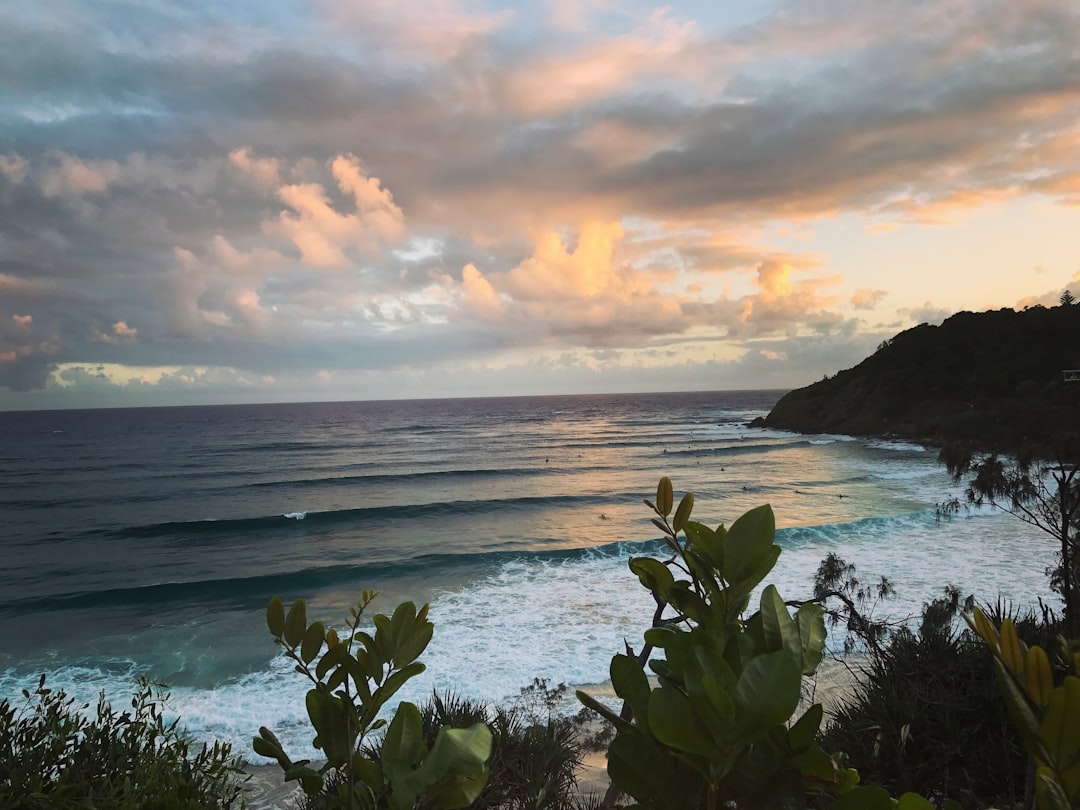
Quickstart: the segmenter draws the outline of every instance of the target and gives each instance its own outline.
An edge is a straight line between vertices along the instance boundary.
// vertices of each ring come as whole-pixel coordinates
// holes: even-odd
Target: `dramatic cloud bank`
[[[0,408],[795,386],[852,364],[898,330],[963,309],[1052,303],[1069,283],[1080,287],[1080,6],[1070,0],[908,0],[675,4],[423,2],[309,0],[293,4],[122,4],[101,0],[75,4],[23,4],[0,25]]]

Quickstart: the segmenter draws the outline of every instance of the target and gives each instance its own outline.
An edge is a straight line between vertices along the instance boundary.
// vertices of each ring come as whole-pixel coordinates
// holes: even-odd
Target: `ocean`
[[[400,695],[420,702],[435,689],[509,703],[536,677],[580,687],[605,681],[611,655],[639,642],[653,610],[650,598],[627,568],[628,556],[661,553],[645,504],[662,474],[696,495],[695,520],[729,523],[749,508],[770,502],[776,514],[783,551],[771,578],[785,598],[809,597],[816,564],[830,551],[856,564],[861,578],[890,577],[898,596],[877,608],[877,615],[909,616],[951,583],[987,602],[1001,597],[1026,606],[1041,597],[1056,607],[1043,571],[1054,553],[1053,540],[989,508],[938,521],[934,505],[959,492],[931,450],[913,443],[749,428],[747,422],[766,413],[782,392],[749,391],[0,413],[0,543],[5,569],[0,595],[0,696],[15,700],[45,672],[49,684],[93,705],[99,690],[124,707],[140,674],[169,684],[172,710],[194,737],[229,741],[251,762],[250,741],[262,724],[276,731],[294,756],[315,756],[302,701],[307,684],[279,654],[265,626],[265,605],[273,595],[308,600],[308,617],[339,626],[364,587],[381,592],[372,608],[389,613],[401,599],[430,602],[435,636],[423,659],[429,669]]]

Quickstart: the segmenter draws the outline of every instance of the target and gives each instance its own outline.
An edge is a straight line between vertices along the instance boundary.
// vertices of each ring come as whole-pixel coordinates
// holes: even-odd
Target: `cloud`
[[[954,313],[950,310],[934,306],[931,301],[927,301],[922,306],[911,308],[906,308],[897,310],[898,314],[916,324],[927,323],[933,325],[939,325],[947,318]]]
[[[334,268],[349,267],[352,263],[345,252],[352,247],[367,253],[378,253],[382,244],[401,243],[406,235],[403,212],[394,202],[390,191],[382,187],[379,179],[366,176],[356,156],[346,154],[335,157],[329,166],[341,192],[351,195],[356,213],[340,213],[334,208],[324,187],[316,183],[285,185],[278,189],[277,195],[292,212],[282,211],[277,221],[265,224],[266,232],[283,234],[296,246],[305,262],[313,267]]]
[[[546,54],[527,61],[500,81],[503,104],[511,111],[530,117],[548,116],[567,112],[626,89],[643,76],[670,71],[678,65],[677,57],[701,38],[695,21],[675,19],[667,8],[656,11],[632,34],[591,43],[573,56]]]
[[[89,339],[94,342],[115,344],[134,340],[138,333],[137,329],[128,325],[125,321],[116,321],[105,333],[96,329],[91,330]]]
[[[29,164],[27,160],[17,155],[6,155],[0,154],[0,174],[9,182],[14,185],[18,185],[25,181],[29,173]]]
[[[270,189],[280,184],[281,162],[274,158],[254,158],[250,146],[231,151],[228,155],[229,163],[233,166],[244,176],[251,179],[258,187]]]
[[[842,277],[835,275],[808,275],[817,264],[812,258],[803,258],[800,263],[792,257],[762,259],[757,265],[753,279],[756,292],[736,297],[724,297],[704,307],[709,322],[725,326],[729,335],[742,338],[778,334],[797,335],[808,329],[814,332],[827,333],[834,331],[845,323],[845,317],[830,308],[839,302],[839,297],[825,293],[842,282]]]
[[[956,256],[935,308],[901,276],[883,282],[850,259],[866,230],[904,226],[904,251],[946,224],[958,235],[989,227],[973,212],[995,212],[1022,231],[1017,209],[1038,199],[1058,212],[1080,200],[1080,8],[1069,0],[779,3],[768,12],[733,6],[705,13],[683,2],[657,12],[601,0],[496,9],[472,0],[443,0],[410,7],[384,0],[260,9],[198,0],[166,17],[155,5],[72,4],[62,19],[19,7],[0,31],[4,152],[0,157],[0,386],[49,386],[51,368],[67,367],[171,369],[176,388],[220,396],[241,379],[277,378],[277,391],[305,391],[306,369],[326,369],[332,381],[380,374],[427,375],[452,388],[459,379],[431,369],[514,368],[530,380],[566,355],[577,380],[685,379],[664,364],[738,362],[776,382],[799,372],[798,345],[835,343],[837,358],[875,330],[883,299],[906,318],[937,320],[989,272],[976,250]],[[1070,221],[1062,217],[1059,240],[1040,239],[1036,260],[1063,279]],[[200,388],[181,381],[211,366],[235,370]]]
[[[580,342],[589,346],[621,344],[639,345],[653,335],[680,332],[686,327],[677,301],[658,292],[648,275],[634,267],[622,256],[623,229],[618,222],[585,224],[575,235],[577,244],[571,244],[565,235],[554,231],[533,232],[531,254],[509,270],[484,274],[469,264],[463,274],[461,299],[464,311],[480,320],[507,321],[521,330],[565,342]]]
[[[1073,295],[1080,294],[1080,269],[1078,269],[1064,286],[1058,289],[1047,291],[1039,295],[1024,297],[1014,304],[1015,309],[1022,309],[1035,306],[1054,307],[1059,305],[1061,296],[1066,289],[1078,291]]]
[[[887,292],[881,289],[865,288],[859,288],[854,291],[851,298],[851,305],[858,310],[872,310],[886,297]]]
[[[71,196],[75,197],[87,194],[95,194],[103,192],[116,180],[120,173],[120,166],[114,161],[83,161],[71,155],[60,153],[57,164],[45,172],[41,180],[41,190],[45,197]]]

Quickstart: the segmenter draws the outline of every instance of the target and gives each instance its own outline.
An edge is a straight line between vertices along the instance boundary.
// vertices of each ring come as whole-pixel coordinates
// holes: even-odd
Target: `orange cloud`
[[[250,146],[231,151],[228,156],[229,163],[233,166],[243,175],[251,179],[258,187],[270,188],[280,184],[281,161],[273,158],[254,158]]]
[[[78,196],[103,192],[120,176],[120,166],[114,160],[84,161],[62,152],[59,156],[59,163],[48,170],[41,179],[41,190],[45,197],[70,196]]]
[[[89,335],[89,339],[93,342],[102,343],[115,344],[133,341],[138,333],[137,329],[128,325],[125,321],[121,320],[114,323],[107,332],[103,332],[96,329],[92,329]]]
[[[276,194],[293,212],[283,211],[276,222],[265,224],[266,231],[283,233],[299,250],[304,262],[315,267],[348,267],[351,263],[344,251],[354,247],[369,253],[379,253],[381,243],[397,243],[405,238],[404,213],[394,202],[390,191],[382,187],[380,179],[366,176],[358,159],[348,153],[334,159],[329,167],[341,191],[353,197],[356,213],[340,213],[333,207],[323,186],[316,183],[285,185]]]
[[[655,290],[650,277],[621,258],[623,230],[618,222],[588,224],[581,228],[576,245],[570,246],[563,235],[553,231],[533,233],[533,254],[508,271],[483,275],[471,264],[465,268],[460,294],[462,311],[481,320],[508,320],[523,326],[600,345],[624,341],[637,344],[650,335],[682,331],[685,327],[679,303]]]

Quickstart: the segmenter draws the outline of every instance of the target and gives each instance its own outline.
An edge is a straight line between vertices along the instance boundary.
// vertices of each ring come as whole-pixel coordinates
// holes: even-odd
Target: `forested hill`
[[[1080,382],[1063,382],[1063,369],[1080,369],[1080,303],[1052,308],[1036,307],[1017,312],[1010,309],[978,313],[960,312],[938,326],[923,324],[900,333],[857,366],[783,396],[763,422],[766,426],[812,433],[824,432],[857,435],[892,435],[938,443],[961,441],[986,449],[1013,451],[1027,444],[1037,450],[1049,447],[1065,432],[1080,431]]]

